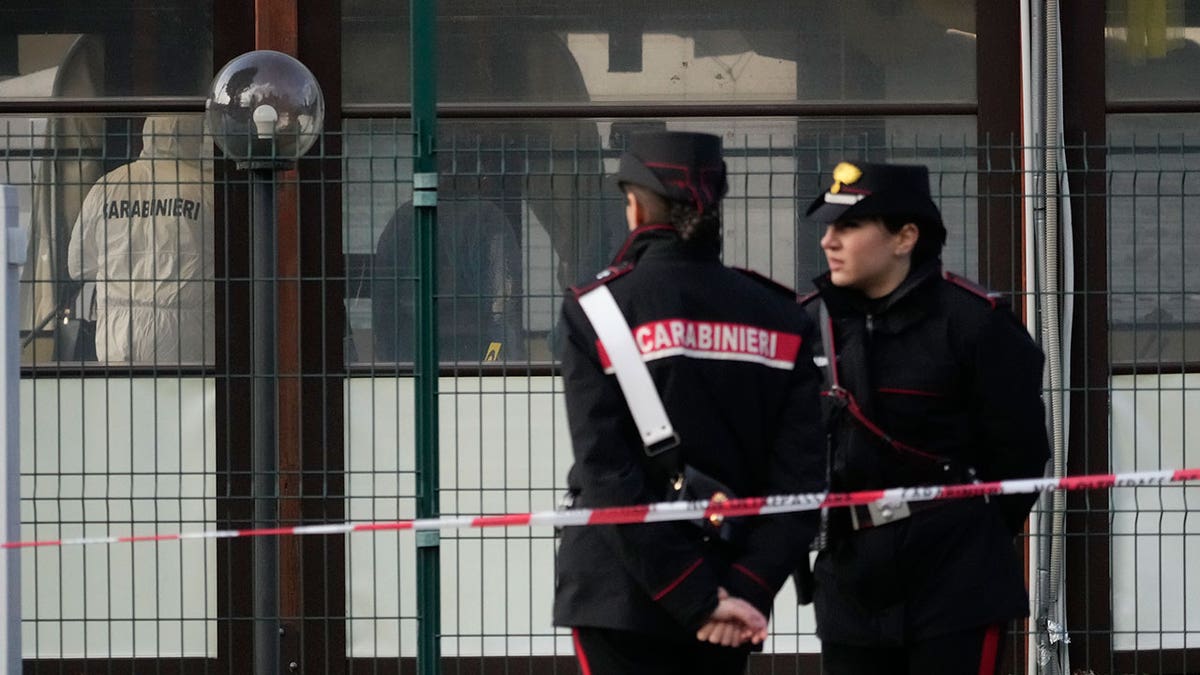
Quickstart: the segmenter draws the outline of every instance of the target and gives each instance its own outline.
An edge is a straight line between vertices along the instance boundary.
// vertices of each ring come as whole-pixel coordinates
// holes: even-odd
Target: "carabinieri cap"
[[[911,218],[920,223],[944,227],[940,211],[931,199],[928,168],[918,165],[882,164],[841,162],[833,170],[833,183],[826,192],[815,199],[808,208],[806,214],[810,219],[820,224],[825,224],[858,218],[895,216]]]
[[[699,212],[715,207],[727,192],[726,167],[722,157],[721,138],[715,135],[689,132],[649,132],[632,135],[627,151],[621,157],[616,177],[619,184],[632,184],[642,186],[670,201],[694,204]]]

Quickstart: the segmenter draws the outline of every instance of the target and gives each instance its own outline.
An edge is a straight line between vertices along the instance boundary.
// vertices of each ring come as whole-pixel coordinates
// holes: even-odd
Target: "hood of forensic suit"
[[[213,144],[201,115],[158,115],[147,117],[143,127],[143,148],[140,159],[168,159],[191,163],[197,163],[213,157]]]

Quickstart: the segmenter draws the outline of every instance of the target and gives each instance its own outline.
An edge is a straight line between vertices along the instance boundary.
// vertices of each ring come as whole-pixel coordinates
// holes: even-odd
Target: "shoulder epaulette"
[[[753,270],[739,267],[732,267],[735,271],[739,272],[762,285],[772,290],[795,299],[796,295],[795,290]]]
[[[1003,301],[1003,294],[988,289],[971,280],[948,271],[944,271],[944,279],[953,285],[964,290],[977,297],[987,302],[994,309]]]
[[[623,275],[633,270],[636,264],[632,261],[628,261],[607,267],[596,274],[593,280],[570,288],[571,291],[577,298],[587,292],[601,285],[606,284]]]

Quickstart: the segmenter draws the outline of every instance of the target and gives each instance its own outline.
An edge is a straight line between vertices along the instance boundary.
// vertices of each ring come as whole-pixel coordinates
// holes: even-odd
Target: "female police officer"
[[[808,216],[827,227],[821,243],[830,271],[816,280],[817,292],[802,302],[822,324],[822,343],[827,359],[825,397],[832,452],[831,489],[842,491],[1041,476],[1049,453],[1041,399],[1043,355],[998,296],[941,269],[940,255],[946,234],[939,211],[930,199],[927,169],[917,166],[842,163],[835,168],[833,185],[810,205]],[[1006,621],[1028,615],[1021,559],[1013,546],[1034,498],[1010,496],[966,500],[888,504],[830,511],[827,546],[816,561],[814,601],[825,672],[834,674],[901,673],[994,673]]]
[[[818,401],[819,379],[810,348],[816,330],[789,290],[762,278],[725,267],[720,260],[720,201],[727,189],[718,136],[665,132],[634,136],[616,176],[625,194],[630,234],[613,263],[589,285],[571,290],[563,304],[563,379],[575,461],[567,481],[579,507],[605,507],[662,501],[671,476],[685,467],[703,473],[739,497],[820,490],[824,484],[824,450]],[[554,613],[555,625],[572,627],[577,655],[584,673],[738,673],[743,671],[751,642],[762,641],[773,597],[795,566],[816,529],[813,517],[791,515],[744,520],[727,540],[692,523],[656,523],[566,528],[559,552]],[[600,341],[593,312],[580,302],[602,288],[612,294],[625,336],[635,338],[627,353],[648,368],[652,387],[678,437],[678,444],[646,445],[622,387],[614,375],[613,345]]]

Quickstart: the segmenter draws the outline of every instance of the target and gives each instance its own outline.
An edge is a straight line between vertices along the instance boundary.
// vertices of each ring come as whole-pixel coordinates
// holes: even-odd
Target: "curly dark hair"
[[[700,244],[720,245],[721,235],[721,222],[719,209],[715,207],[702,212],[698,210],[694,204],[679,202],[670,202],[668,220],[671,225],[675,227],[684,241]]]
[[[719,206],[701,212],[694,203],[671,201],[643,186],[631,184],[622,184],[623,191],[633,194],[646,210],[650,221],[662,222],[672,225],[678,232],[683,241],[696,244],[720,247],[721,241],[721,223]]]

